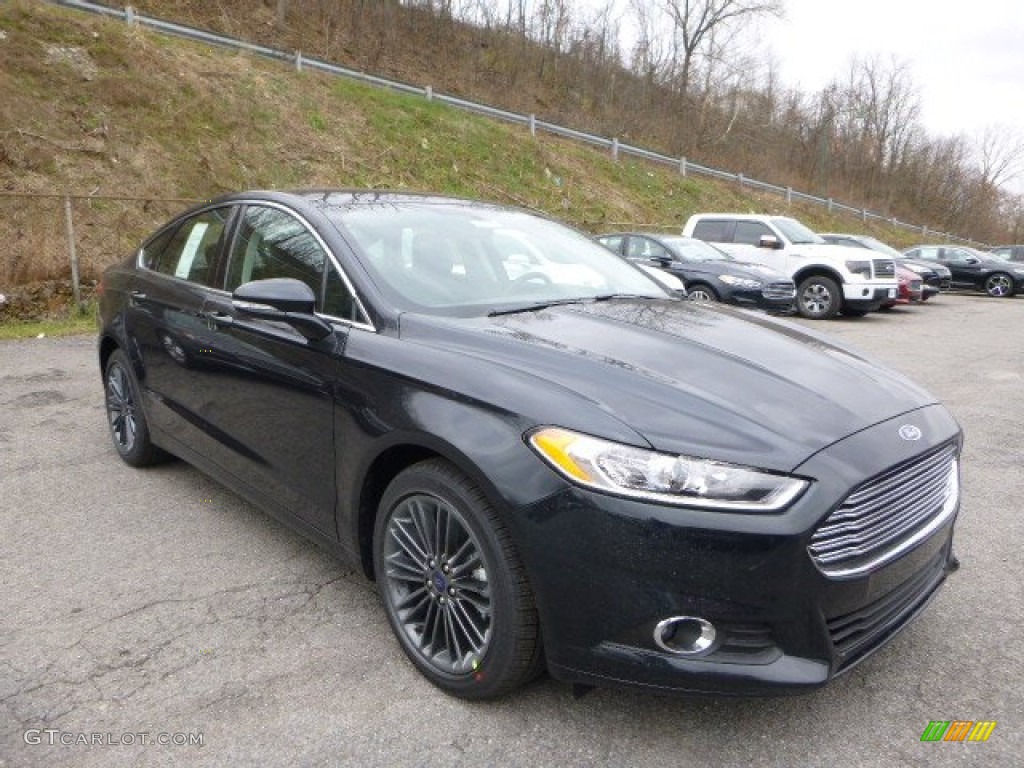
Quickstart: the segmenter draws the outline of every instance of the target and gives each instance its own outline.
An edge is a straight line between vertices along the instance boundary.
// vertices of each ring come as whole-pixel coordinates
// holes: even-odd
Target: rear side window
[[[211,285],[216,273],[216,263],[221,239],[223,235],[230,208],[221,208],[204,212],[185,220],[175,231],[172,237],[156,261],[155,268],[158,272],[202,285]]]
[[[704,241],[715,242],[729,242],[727,235],[730,221],[722,219],[704,219],[697,222],[693,231],[693,236]]]
[[[143,266],[152,270],[156,270],[160,257],[172,239],[177,229],[174,225],[157,234],[141,248]]]
[[[761,236],[773,236],[775,233],[767,226],[759,222],[753,221],[738,221],[736,227],[733,241],[738,244],[752,245],[755,246],[759,245]]]

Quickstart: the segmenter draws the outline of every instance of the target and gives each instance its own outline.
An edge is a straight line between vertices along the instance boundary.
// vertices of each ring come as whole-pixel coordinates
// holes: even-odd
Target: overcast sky
[[[987,125],[1006,125],[1024,134],[1024,0],[974,0],[954,3],[950,0],[785,0],[786,20],[765,23],[762,28],[763,40],[779,60],[783,82],[811,93],[847,71],[851,55],[893,54],[910,64],[913,81],[919,87],[922,109],[921,122],[931,135],[962,133],[971,136]]]

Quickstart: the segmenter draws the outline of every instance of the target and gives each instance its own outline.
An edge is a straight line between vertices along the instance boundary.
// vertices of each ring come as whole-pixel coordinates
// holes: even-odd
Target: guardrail
[[[920,232],[923,240],[933,239],[988,247],[982,243],[921,225],[904,222],[896,218],[785,187],[697,164],[684,157],[672,157],[641,147],[620,143],[617,138],[607,138],[540,120],[534,115],[522,115],[491,106],[435,92],[431,86],[422,87],[366,73],[314,58],[307,58],[300,51],[290,52],[244,41],[204,30],[139,14],[130,6],[119,9],[82,0],[48,0],[54,4],[73,9],[122,19],[130,25],[139,25],[172,35],[253,54],[262,57],[292,64],[299,71],[310,69],[414,95],[488,117],[527,127],[533,136],[539,131],[610,150],[614,160],[625,155],[677,169],[681,175],[696,174],[783,196],[789,205],[795,200],[825,206],[829,212],[839,210],[859,216],[862,221],[883,222],[891,226]]]

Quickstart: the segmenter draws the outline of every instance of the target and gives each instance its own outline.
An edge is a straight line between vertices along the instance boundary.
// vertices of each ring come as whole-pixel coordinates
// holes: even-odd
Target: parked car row
[[[467,700],[500,697],[547,669],[554,678],[578,685],[631,685],[662,693],[768,694],[811,690],[846,672],[886,643],[924,609],[957,565],[952,535],[960,504],[961,429],[945,407],[920,387],[826,336],[685,300],[628,262],[631,235],[618,242],[620,257],[569,227],[525,211],[474,201],[409,194],[328,190],[300,192],[252,191],[211,200],[175,217],[102,276],[97,361],[113,448],[134,468],[179,456],[310,538],[376,583],[385,616],[410,663],[438,688]],[[811,241],[822,255],[804,249],[805,229],[774,219],[758,247],[785,277],[730,261],[709,270],[690,242],[664,254],[638,238],[637,255],[707,281],[705,290],[765,302],[765,285],[777,284],[813,316],[870,308],[896,296],[893,261]],[[810,259],[837,272],[801,270]]]
[[[777,312],[795,311],[809,319],[826,319],[841,314],[855,316],[905,303],[922,303],[952,288],[983,290],[992,297],[1008,297],[1024,291],[1024,266],[1017,266],[1015,259],[1024,260],[1024,246],[1004,246],[987,253],[960,246],[918,246],[901,253],[873,237],[846,233],[815,233],[790,217],[747,214],[713,213],[691,215],[680,235],[645,232],[617,232],[600,235],[595,239],[617,254],[645,269],[660,269],[681,279],[693,301],[719,301]]]

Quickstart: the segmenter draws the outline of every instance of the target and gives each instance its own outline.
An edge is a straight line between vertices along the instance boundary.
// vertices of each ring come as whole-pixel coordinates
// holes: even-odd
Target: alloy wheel
[[[121,453],[131,452],[135,445],[138,427],[135,412],[136,405],[128,375],[120,364],[115,363],[108,369],[106,384],[106,405],[111,433]]]
[[[989,295],[995,297],[1004,297],[1010,295],[1012,288],[1012,284],[1009,277],[1001,273],[990,276],[986,282],[986,290]]]
[[[385,527],[384,558],[385,596],[387,607],[411,645],[424,661],[439,672],[457,676],[473,674],[486,653],[491,639],[492,605],[487,566],[480,547],[466,522],[453,506],[432,495],[416,494],[404,498],[393,510]]]

